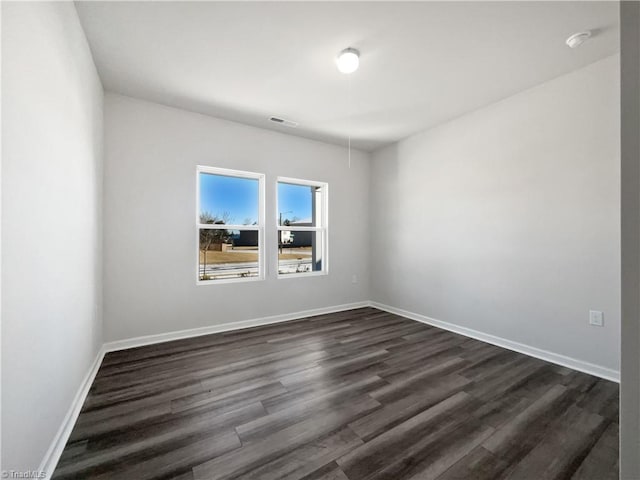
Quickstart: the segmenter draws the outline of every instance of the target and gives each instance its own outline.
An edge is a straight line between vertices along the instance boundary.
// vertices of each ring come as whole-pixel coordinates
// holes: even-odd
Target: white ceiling
[[[618,2],[324,2],[320,3],[296,2],[76,2],[77,8],[106,90],[266,128],[344,145],[350,132],[355,146],[369,151],[581,67],[618,51]],[[348,45],[361,50],[361,68],[347,77],[336,70],[333,57]],[[563,45],[566,38],[575,31],[594,29],[594,38],[574,51]],[[281,126],[268,120],[273,115],[299,122],[297,130]]]

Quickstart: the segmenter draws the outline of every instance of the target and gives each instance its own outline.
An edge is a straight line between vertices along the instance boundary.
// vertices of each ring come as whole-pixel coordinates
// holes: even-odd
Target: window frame
[[[263,281],[266,277],[265,246],[265,174],[203,165],[196,165],[196,172],[195,226],[196,260],[196,285],[206,285]],[[211,280],[200,280],[200,232],[203,229],[240,230],[258,231],[258,275],[254,277],[246,277]],[[201,173],[223,176],[258,180],[258,225],[245,225],[227,224],[221,225],[200,223],[200,177]]]
[[[275,223],[277,228],[276,243],[275,268],[277,279],[298,278],[321,276],[329,275],[329,212],[328,193],[329,187],[327,182],[314,181],[289,177],[278,176],[275,183],[276,195]],[[278,252],[280,231],[303,231],[320,232],[323,246],[322,266],[322,270],[306,272],[282,274],[280,273]],[[306,226],[302,226],[296,227],[279,225],[279,216],[280,204],[279,206],[278,187],[279,183],[285,183],[289,184],[322,188],[322,212],[320,218],[322,224],[320,227]]]

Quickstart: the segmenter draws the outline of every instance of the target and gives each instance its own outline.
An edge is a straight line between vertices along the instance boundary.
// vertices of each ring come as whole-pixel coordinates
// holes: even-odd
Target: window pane
[[[287,231],[283,230],[278,232],[279,236],[278,257],[278,269],[280,274],[286,274],[303,273],[323,270],[323,236],[321,231]]]
[[[321,187],[291,184],[280,182],[278,184],[278,225],[320,226],[321,218]]]
[[[210,280],[257,277],[259,264],[258,235],[258,230],[223,230],[199,229],[199,280],[204,281]]]
[[[241,225],[252,225],[257,224],[259,217],[258,213],[259,199],[259,180],[227,176],[200,172],[199,176],[200,190],[199,206],[200,223],[217,223]]]

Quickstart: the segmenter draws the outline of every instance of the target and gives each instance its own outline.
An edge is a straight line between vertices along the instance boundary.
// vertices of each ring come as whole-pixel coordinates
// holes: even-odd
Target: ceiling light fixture
[[[593,32],[586,30],[588,31],[579,32],[574,34],[567,38],[566,43],[568,47],[573,48],[577,48],[590,38]]]
[[[358,69],[359,63],[359,57],[360,53],[357,49],[349,47],[341,51],[336,58],[336,64],[339,71],[344,74],[350,74],[354,72]]]

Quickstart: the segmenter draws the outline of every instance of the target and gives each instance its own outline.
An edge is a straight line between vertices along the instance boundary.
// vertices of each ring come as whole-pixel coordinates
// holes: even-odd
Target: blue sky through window
[[[296,220],[298,222],[311,222],[312,216],[312,198],[311,187],[302,185],[298,185],[283,183],[278,183],[278,215],[282,214],[282,219]]]
[[[200,212],[207,212],[220,218],[226,213],[230,216],[227,223],[236,225],[252,224],[258,221],[259,195],[259,180],[253,179],[234,177],[204,173],[200,173]]]
[[[258,221],[259,195],[259,181],[255,179],[244,178],[205,173],[199,173],[200,187],[200,211],[209,213],[219,218],[228,213],[228,223],[240,225],[247,224],[253,224]],[[312,189],[308,186],[283,183],[278,183],[278,216],[282,213],[282,219],[295,220],[299,222],[310,222],[312,217]]]

